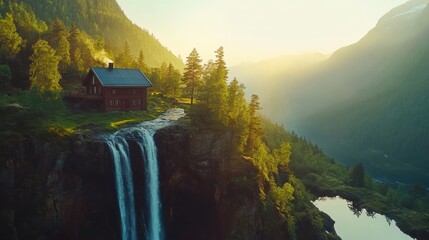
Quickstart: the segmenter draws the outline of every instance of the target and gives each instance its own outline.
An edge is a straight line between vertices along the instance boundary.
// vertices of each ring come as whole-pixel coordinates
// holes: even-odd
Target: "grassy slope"
[[[47,100],[43,97],[35,96],[29,92],[25,91],[8,96],[5,94],[0,94],[0,111],[2,112],[0,120],[3,124],[0,128],[5,131],[14,131],[22,133],[29,133],[56,129],[70,133],[77,131],[112,131],[123,126],[153,119],[173,106],[172,99],[161,95],[153,95],[148,98],[148,111],[109,112],[95,112],[73,111],[67,108],[60,99],[51,100]],[[9,107],[7,105],[16,103],[24,107],[24,109]],[[179,107],[188,108],[188,104],[179,104]]]

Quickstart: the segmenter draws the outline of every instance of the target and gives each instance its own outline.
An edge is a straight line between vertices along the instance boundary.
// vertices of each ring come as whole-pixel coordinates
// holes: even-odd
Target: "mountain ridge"
[[[309,137],[342,163],[351,165],[362,161],[374,176],[380,175],[406,182],[423,182],[429,185],[429,176],[423,169],[429,169],[428,151],[424,143],[429,139],[428,110],[429,101],[424,90],[429,88],[429,74],[426,69],[429,58],[429,49],[426,44],[429,34],[428,18],[429,14],[428,1],[410,1],[385,14],[374,28],[356,44],[337,50],[321,69],[322,73],[317,80],[310,81],[313,85],[305,85],[299,89],[292,89],[306,97],[313,96],[304,107],[306,111],[299,120],[292,119],[292,124],[298,132]],[[401,15],[397,19],[383,20],[414,9],[425,3],[425,8],[415,12],[412,16]]]
[[[128,41],[131,51],[134,56],[138,56],[139,51],[142,50],[148,65],[155,67],[160,66],[164,61],[168,63],[171,62],[177,69],[183,69],[184,65],[183,61],[164,46],[154,36],[144,29],[131,22],[125,14],[116,0],[79,0],[47,1],[37,2],[30,0],[20,0],[23,2],[32,8],[32,9],[40,19],[46,21],[48,24],[57,18],[61,19],[69,27],[73,22],[80,28],[92,36],[100,36],[104,38],[106,47],[117,51],[123,47],[125,41]]]

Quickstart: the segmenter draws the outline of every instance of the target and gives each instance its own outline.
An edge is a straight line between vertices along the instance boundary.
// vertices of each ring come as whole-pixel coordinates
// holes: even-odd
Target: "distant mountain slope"
[[[287,84],[294,84],[298,76],[300,76],[308,70],[313,68],[317,65],[326,60],[329,56],[316,52],[307,52],[309,53],[289,54],[267,59],[257,62],[247,62],[234,66],[230,67],[229,75],[230,79],[236,77],[238,80],[246,85],[246,92],[249,94],[259,94],[263,108],[263,112],[269,114],[272,118],[274,110],[279,104],[279,100],[283,97],[281,94],[277,95],[272,94],[287,82]]]
[[[391,11],[381,18],[376,27],[357,43],[339,50],[333,54],[329,60],[301,77],[296,85],[285,84],[275,95],[281,96],[285,106],[274,111],[275,113],[282,112],[283,117],[277,119],[313,140],[338,160],[351,165],[361,161],[375,175],[386,176],[408,182],[422,181],[429,185],[429,105],[429,19],[428,0],[412,0]]]
[[[93,36],[100,36],[104,38],[107,46],[116,49],[121,49],[126,39],[128,41],[132,52],[136,56],[138,56],[139,51],[143,50],[147,62],[150,66],[159,67],[163,61],[170,62],[178,69],[183,69],[184,65],[182,61],[165,47],[146,30],[140,28],[129,20],[115,0],[57,0],[45,1],[21,0],[17,2],[24,2],[30,6],[39,18],[45,21],[49,24],[54,19],[59,18],[65,22],[69,26],[73,23],[88,33]],[[142,9],[142,16],[145,10]]]

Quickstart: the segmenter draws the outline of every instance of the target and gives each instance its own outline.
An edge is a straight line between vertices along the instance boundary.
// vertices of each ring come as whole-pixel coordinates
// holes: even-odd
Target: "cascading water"
[[[153,137],[157,130],[172,124],[176,120],[185,115],[184,110],[176,108],[169,110],[155,120],[144,122],[133,127],[122,129],[104,139],[109,147],[114,160],[115,169],[116,185],[121,221],[121,231],[123,240],[132,240],[137,239],[136,220],[134,197],[133,179],[129,149],[126,139],[132,139],[138,142],[142,155],[142,160],[144,160],[146,184],[146,200],[145,204],[148,215],[147,223],[145,234],[145,239],[154,240],[162,240],[164,236],[163,231],[161,215],[161,204],[159,192],[158,166],[156,146]]]
[[[117,193],[121,224],[121,234],[123,240],[137,240],[135,213],[134,194],[133,181],[130,158],[129,155],[129,148],[127,142],[124,137],[118,134],[112,134],[106,141],[112,154],[115,168],[115,176]]]

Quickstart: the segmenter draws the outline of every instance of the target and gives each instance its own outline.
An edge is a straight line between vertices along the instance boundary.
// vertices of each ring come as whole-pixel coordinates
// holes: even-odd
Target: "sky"
[[[215,58],[215,50],[223,45],[228,66],[250,61],[258,61],[285,54],[316,51],[329,54],[339,48],[356,42],[375,26],[378,20],[391,9],[407,1],[404,0],[258,0],[124,0],[118,0],[119,4],[131,21],[150,32],[166,47],[184,60],[195,47],[204,61]]]

